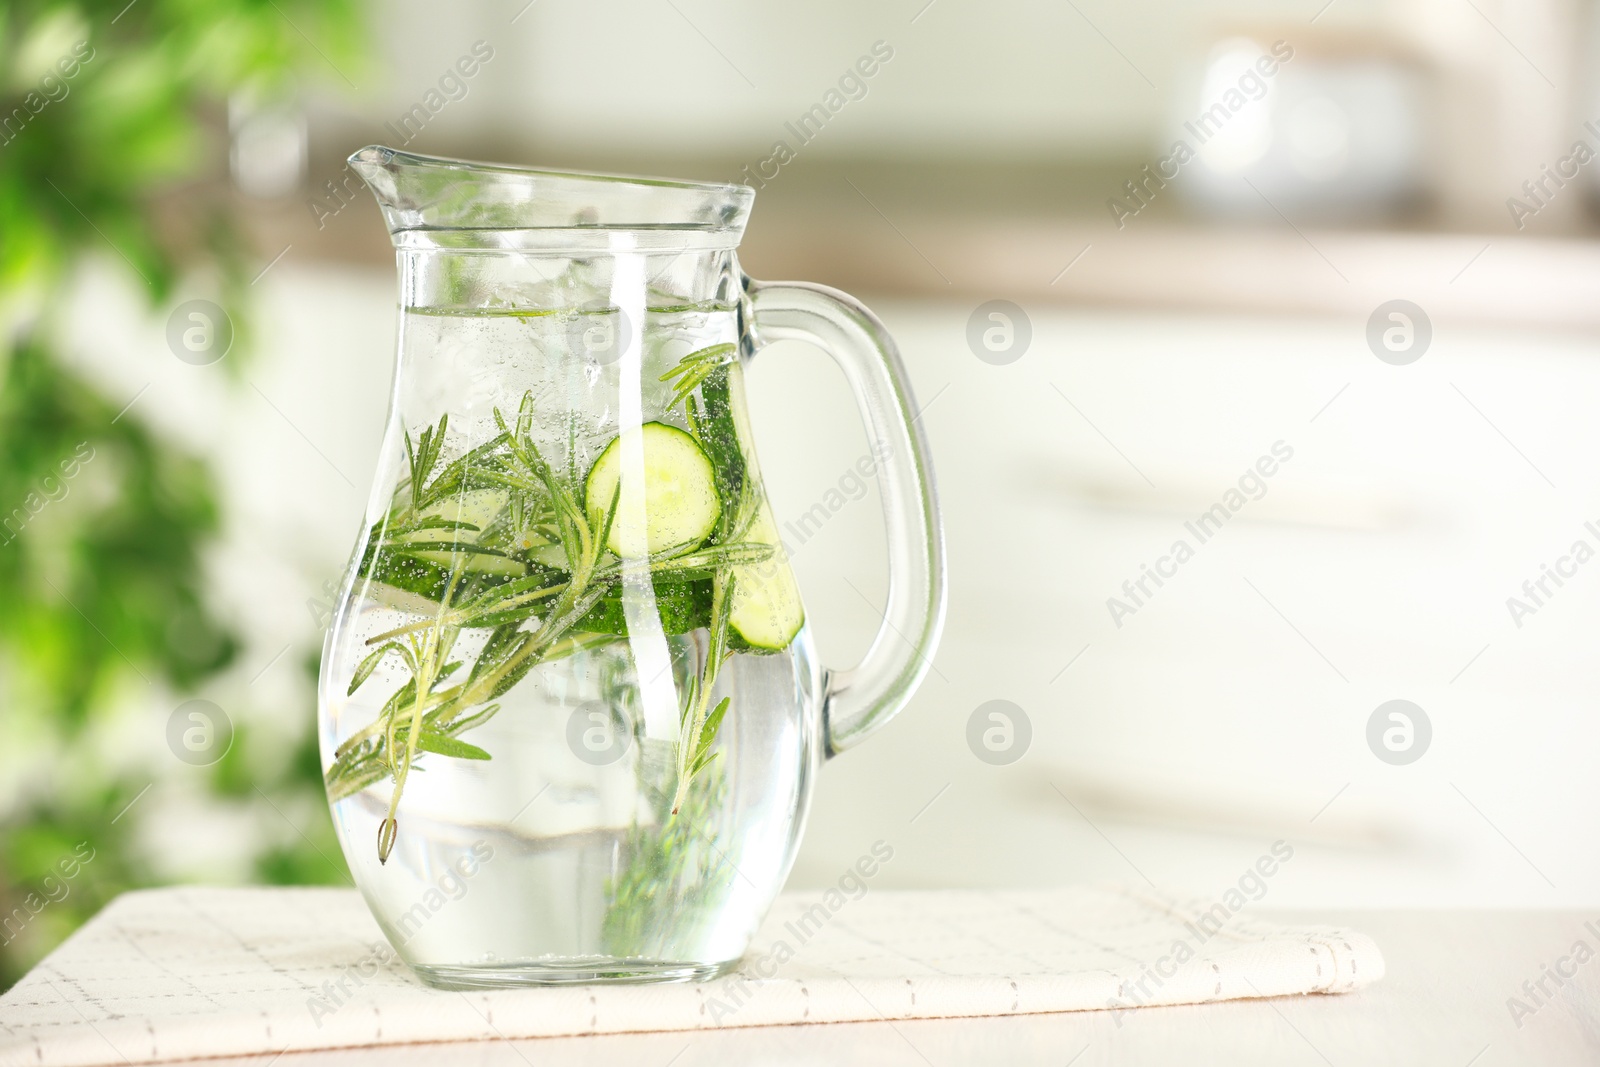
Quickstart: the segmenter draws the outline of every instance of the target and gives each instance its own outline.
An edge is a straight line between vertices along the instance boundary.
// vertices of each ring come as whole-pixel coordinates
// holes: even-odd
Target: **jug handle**
[[[745,278],[749,314],[744,325],[746,355],[775,340],[794,339],[810,342],[830,354],[850,383],[879,462],[881,492],[889,554],[888,598],[876,635],[861,662],[846,670],[827,670],[822,708],[825,754],[830,757],[853,746],[896,714],[908,701],[929,668],[942,628],[945,604],[944,545],[928,449],[897,347],[877,317],[850,295],[811,283],[764,283]]]

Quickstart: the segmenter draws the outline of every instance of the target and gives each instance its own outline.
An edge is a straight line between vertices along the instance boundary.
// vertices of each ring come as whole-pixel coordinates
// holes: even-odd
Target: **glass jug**
[[[558,173],[436,159],[370,146],[349,159],[377,196],[396,248],[401,281],[398,366],[375,484],[326,642],[319,685],[321,754],[333,818],[352,876],[397,953],[428,983],[453,989],[553,982],[704,979],[734,967],[786,877],[799,842],[818,765],[878,727],[906,702],[925,672],[943,619],[943,549],[927,455],[894,344],[871,313],[847,296],[815,285],[757,283],[742,275],[735,254],[755,192],[743,186]],[[743,366],[771,339],[804,338],[830,351],[851,381],[875,448],[890,548],[890,597],[877,638],[855,669],[828,672],[815,662],[799,595],[757,465],[742,393]]]

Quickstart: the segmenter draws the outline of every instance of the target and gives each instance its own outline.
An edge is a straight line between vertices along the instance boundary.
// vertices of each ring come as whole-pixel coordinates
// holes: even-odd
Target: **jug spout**
[[[372,189],[397,247],[411,247],[432,233],[453,247],[472,247],[477,233],[483,246],[502,248],[522,243],[505,239],[509,231],[552,236],[579,231],[634,231],[654,234],[658,246],[734,248],[740,240],[755,193],[745,185],[693,182],[533,169],[418,155],[376,145],[357,150],[347,161]]]

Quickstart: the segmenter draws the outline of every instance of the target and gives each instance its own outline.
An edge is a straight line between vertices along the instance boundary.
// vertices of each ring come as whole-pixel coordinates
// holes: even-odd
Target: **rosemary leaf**
[[[494,548],[470,542],[456,541],[413,541],[394,543],[390,549],[392,554],[411,555],[427,552],[465,553],[471,555],[488,555],[502,557],[509,557],[507,552]]]
[[[424,729],[418,735],[418,749],[449,757],[477,760],[488,760],[492,758],[488,752],[479,747],[445,734]]]
[[[698,749],[696,758],[697,766],[703,762],[709,752],[722,721],[731,704],[731,698],[725,696],[707,717],[701,731],[698,741]]]
[[[404,658],[406,651],[402,646],[395,642],[391,641],[376,650],[363,659],[356,669],[346,695],[352,695],[363,684],[376,668],[381,660],[390,652],[399,653]]]
[[[472,523],[435,516],[420,519],[402,528],[390,531],[390,537],[401,537],[425,530],[442,529],[457,531],[479,532],[481,528]]]

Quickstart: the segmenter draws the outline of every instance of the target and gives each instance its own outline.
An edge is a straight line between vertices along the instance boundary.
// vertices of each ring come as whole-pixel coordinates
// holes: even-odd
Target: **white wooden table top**
[[[710,1064],[864,1064],[915,1067],[1042,1064],[1093,1067],[1106,1064],[1268,1065],[1396,1065],[1402,1067],[1496,1067],[1534,1063],[1543,1067],[1600,1062],[1600,916],[1568,911],[1374,911],[1262,912],[1261,917],[1296,922],[1348,923],[1369,933],[1382,947],[1389,967],[1385,979],[1367,990],[1344,995],[1227,1002],[1201,1006],[1144,1009],[1116,1020],[1106,1011],[999,1018],[768,1027],[722,1031],[395,1047],[284,1055],[279,1067],[438,1064],[682,1067]],[[263,1067],[265,1057],[208,1062]],[[1515,996],[1529,1011],[1514,1018],[1508,1000]],[[1580,940],[1588,951],[1573,954]]]

